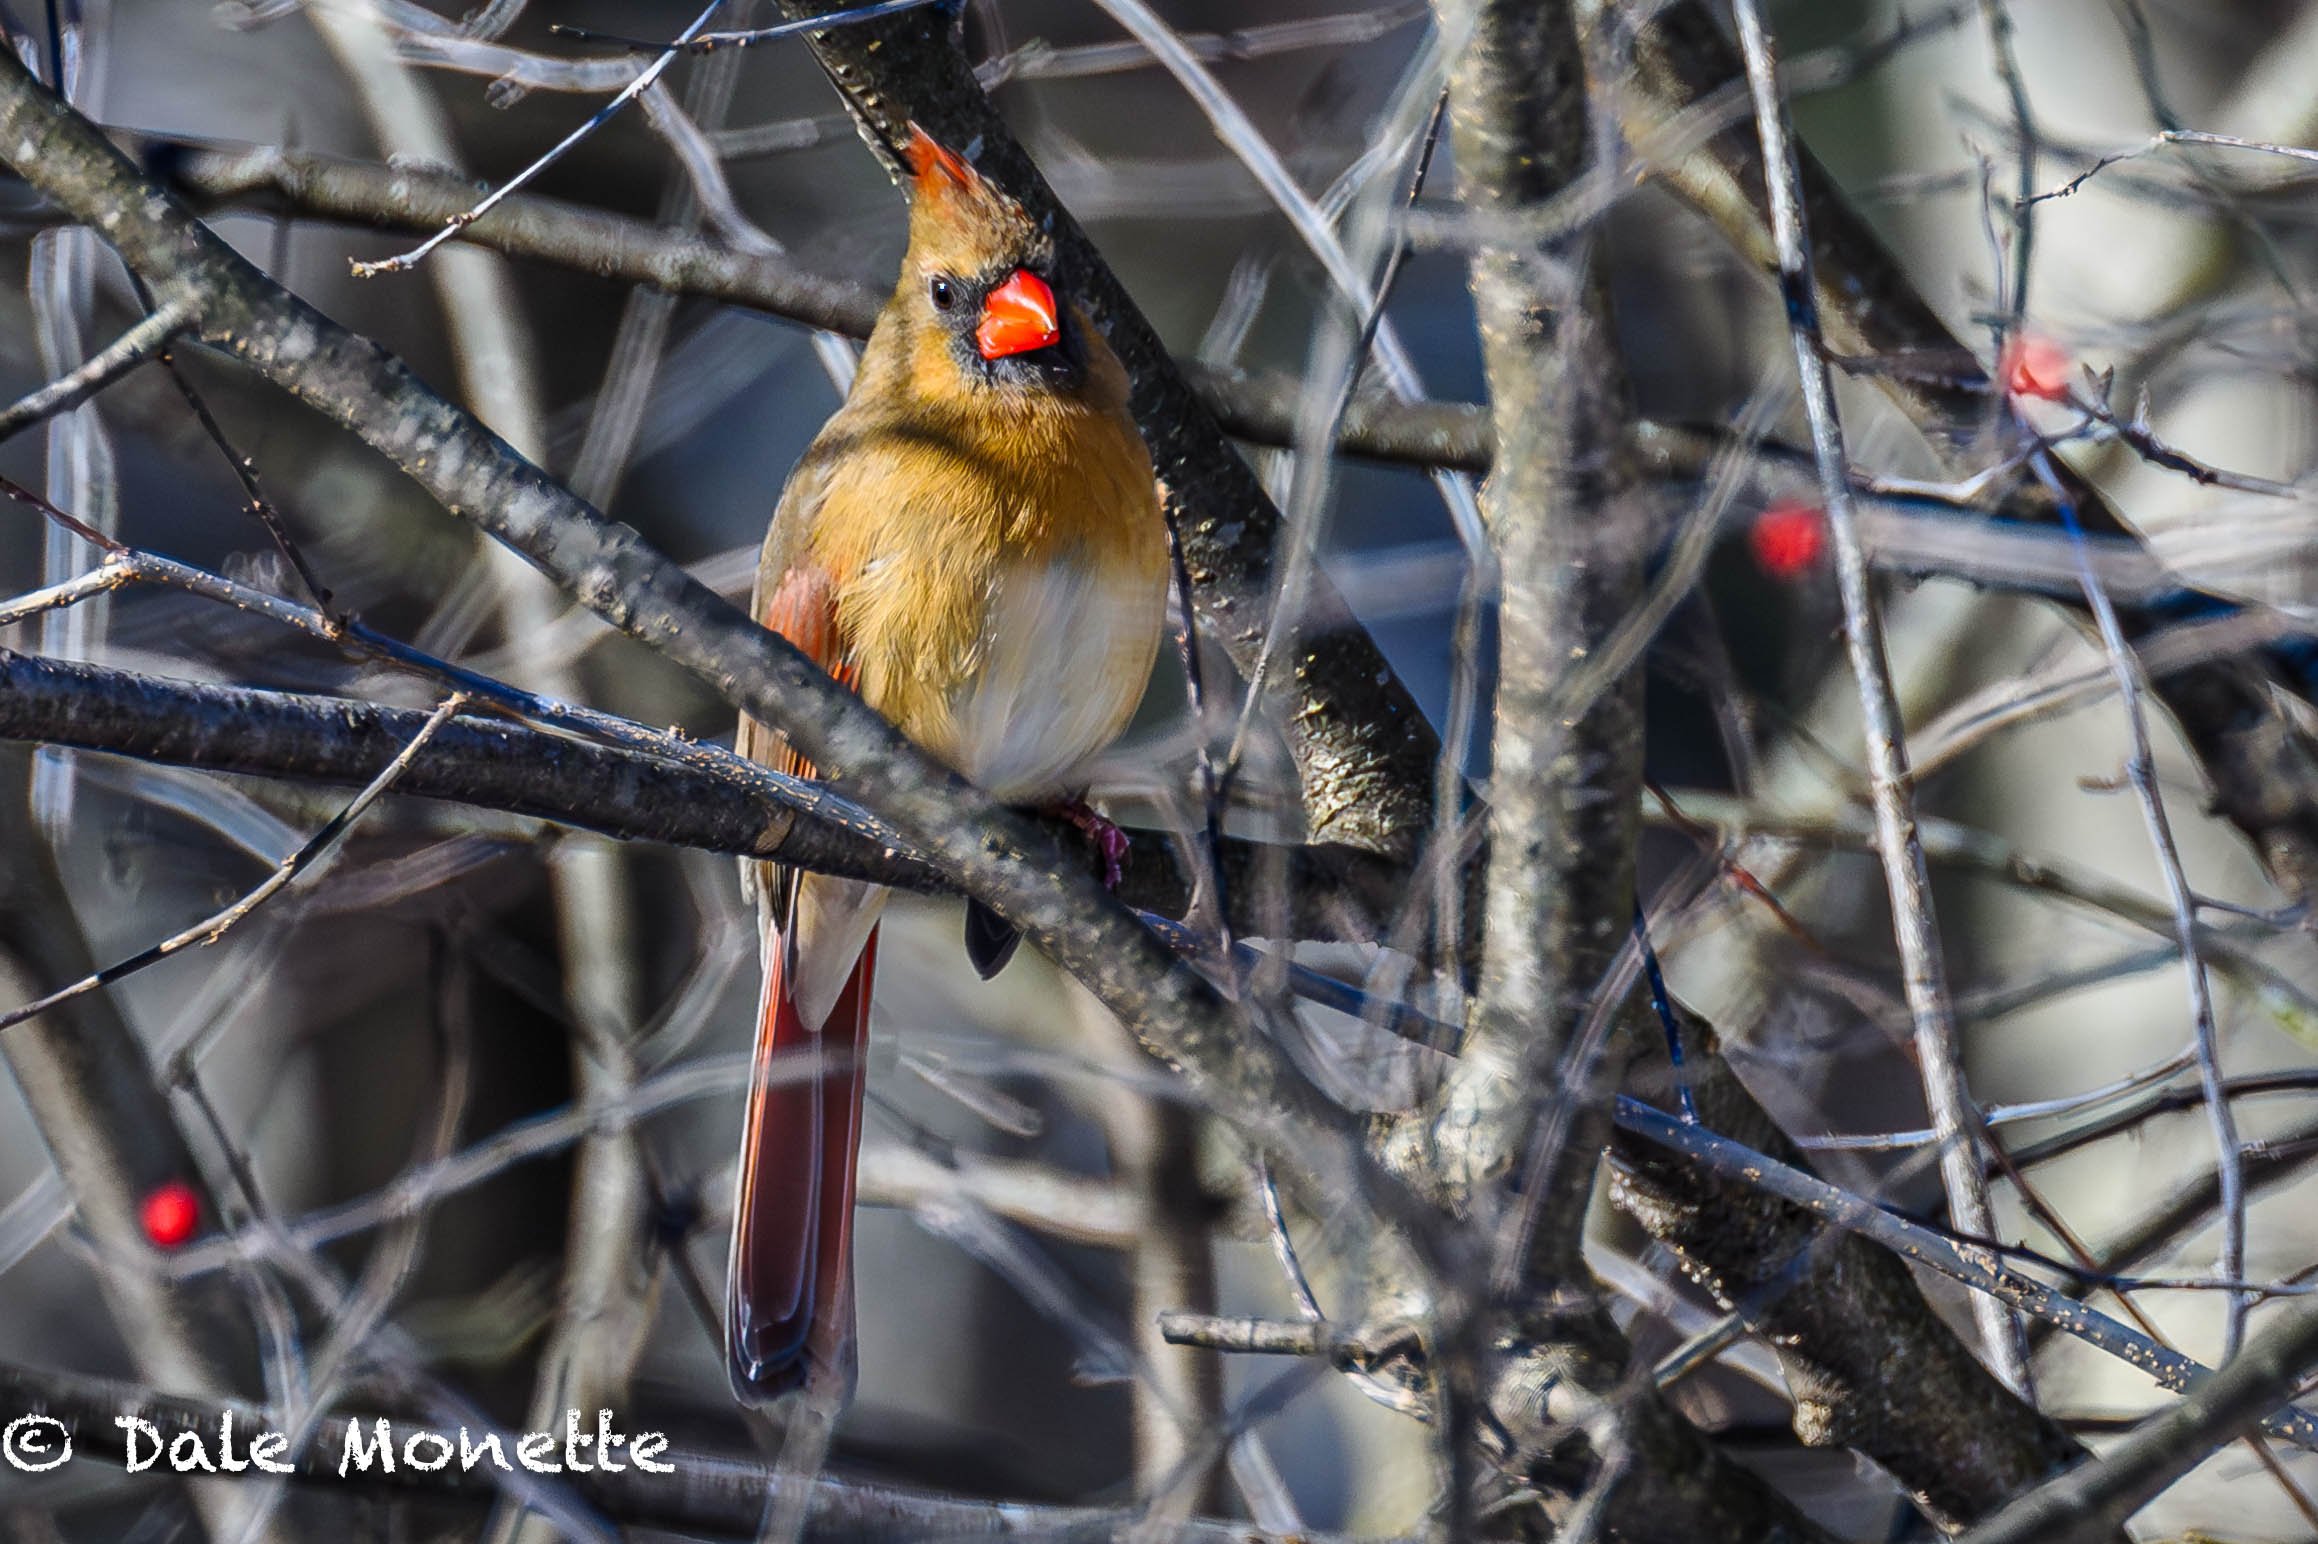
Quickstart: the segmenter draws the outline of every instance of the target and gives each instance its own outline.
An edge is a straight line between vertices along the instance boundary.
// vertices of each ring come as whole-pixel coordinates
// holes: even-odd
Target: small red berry
[[[1999,365],[1999,376],[2005,392],[2017,397],[2030,397],[2051,401],[2064,401],[2070,394],[2075,373],[2073,357],[2065,346],[2048,336],[2023,332],[2007,340]]]
[[[1816,505],[1795,501],[1781,501],[1759,512],[1749,531],[1750,548],[1759,567],[1774,578],[1795,579],[1816,566],[1825,555],[1827,531],[1824,513]]]
[[[173,1179],[160,1184],[146,1194],[140,1206],[141,1225],[151,1243],[162,1249],[173,1249],[187,1242],[196,1231],[200,1218],[200,1201],[192,1187],[182,1180]]]

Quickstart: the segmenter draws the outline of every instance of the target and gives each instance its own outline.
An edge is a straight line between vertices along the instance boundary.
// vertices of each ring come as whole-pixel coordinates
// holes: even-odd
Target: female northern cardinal
[[[852,391],[790,476],[762,548],[755,613],[930,752],[1007,803],[1050,802],[1074,793],[1073,775],[1118,735],[1142,696],[1161,635],[1169,557],[1152,466],[1130,414],[1123,366],[1057,286],[1052,242],[1017,205],[913,126],[910,240],[900,279],[867,344]],[[728,1298],[730,1371],[738,1396],[750,1403],[802,1388],[842,1402],[853,1377],[850,1227],[880,887],[762,865],[755,875],[764,970],[756,1060],[739,1174]],[[775,732],[743,718],[742,753],[801,775],[812,775]],[[969,922],[969,945],[988,974],[1011,946],[1008,934]]]

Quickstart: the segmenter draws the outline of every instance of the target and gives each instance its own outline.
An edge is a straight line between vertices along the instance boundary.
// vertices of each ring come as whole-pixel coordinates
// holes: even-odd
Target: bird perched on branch
[[[1119,735],[1142,696],[1161,636],[1169,558],[1153,470],[1128,408],[1125,370],[1064,289],[1049,236],[963,160],[912,127],[910,238],[900,278],[869,339],[850,395],[792,472],[763,545],[754,612],[939,759],[1009,804],[1069,802],[1086,763]],[[853,1375],[850,1227],[881,887],[754,865],[764,971],[756,1061],[739,1172],[728,1298],[728,1347],[735,1392],[750,1403],[802,1388],[830,1407],[849,1396]],[[989,914],[969,913],[967,950],[986,976],[1005,962],[1014,936]],[[774,730],[743,719],[742,753],[796,774],[813,775]]]

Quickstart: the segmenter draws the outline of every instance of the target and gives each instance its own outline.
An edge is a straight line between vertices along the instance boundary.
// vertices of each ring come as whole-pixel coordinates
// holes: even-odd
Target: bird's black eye
[[[947,312],[955,308],[959,297],[956,283],[946,275],[936,275],[930,280],[929,291],[931,302],[938,311]]]

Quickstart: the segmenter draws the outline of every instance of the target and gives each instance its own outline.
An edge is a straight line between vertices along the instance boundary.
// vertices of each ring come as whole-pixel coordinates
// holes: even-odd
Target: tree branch
[[[1583,1028],[1632,917],[1642,758],[1641,670],[1629,667],[1586,702],[1562,701],[1562,683],[1638,605],[1655,539],[1628,445],[1632,406],[1610,331],[1606,292],[1583,234],[1542,249],[1483,247],[1470,276],[1500,453],[1481,500],[1501,585],[1483,960],[1466,1046],[1430,1117],[1436,1183],[1497,1247],[1480,1262],[1469,1307],[1476,1333],[1504,1311],[1512,1341],[1551,1367],[1570,1399],[1488,1403],[1517,1469],[1550,1491],[1597,1497],[1612,1532],[1633,1540],[1740,1540],[1807,1536],[1811,1526],[1759,1478],[1736,1465],[1668,1405],[1609,1317],[1581,1256],[1584,1225],[1616,1075]],[[1518,216],[1547,202],[1585,173],[1593,142],[1586,68],[1572,6],[1559,0],[1439,1],[1438,30],[1465,43],[1451,70],[1451,121],[1464,203],[1481,215]],[[1460,1482],[1460,1409],[1446,1410],[1452,1486]],[[1461,1344],[1452,1330],[1441,1354],[1456,1392]],[[1590,1406],[1607,1414],[1577,1432],[1567,1411]]]
[[[758,311],[854,337],[866,337],[882,300],[868,285],[803,269],[786,257],[743,250],[718,239],[531,193],[507,197],[453,238],[505,255]],[[334,220],[395,232],[431,232],[473,205],[474,183],[450,173],[284,147],[240,144],[109,127],[108,135],[198,212]],[[1480,472],[1486,470],[1493,444],[1484,408],[1463,402],[1404,402],[1363,395],[1350,404],[1334,444],[1341,453],[1379,461]],[[1293,446],[1300,380],[1274,372],[1255,372],[1178,357],[1173,367],[1226,434],[1278,448]]]
[[[1485,1216],[1483,1192],[1508,1173],[1546,1105],[1541,1090],[1596,1081],[1577,1029],[1628,930],[1641,781],[1641,671],[1630,668],[1589,703],[1560,702],[1560,686],[1638,604],[1654,536],[1626,446],[1631,404],[1609,329],[1606,294],[1581,236],[1541,254],[1490,246],[1475,255],[1471,277],[1500,453],[1482,499],[1500,575],[1499,640],[1491,767],[1484,962],[1464,1060],[1444,1093],[1433,1136],[1446,1181]],[[1464,202],[1481,213],[1517,215],[1544,203],[1583,173],[1591,141],[1584,67],[1570,6],[1484,0],[1451,84],[1451,116]],[[1534,1271],[1541,1280],[1569,1279],[1607,1105],[1607,1087],[1584,1091],[1567,1144],[1523,1176],[1524,1203],[1536,1207]]]
[[[1992,1238],[1994,1223],[1983,1165],[1984,1133],[1970,1095],[1916,814],[1901,718],[1885,652],[1881,621],[1852,512],[1844,436],[1818,321],[1810,256],[1805,244],[1800,179],[1790,148],[1771,47],[1755,0],[1735,0],[1735,10],[1769,186],[1777,264],[1834,547],[1846,645],[1858,687],[1880,857],[1927,1104],[1939,1134],[1941,1170],[1956,1226],[1969,1238]],[[1972,1303],[1988,1353],[2013,1387],[2027,1389],[2026,1345],[2011,1317],[1992,1299],[1977,1296]]]
[[[2220,1370],[2199,1381],[2166,1411],[2147,1421],[2103,1453],[2018,1498],[1985,1523],[1964,1535],[1958,1544],[2098,1544],[2118,1536],[2128,1518],[2230,1442],[2259,1429],[2265,1419],[2290,1399],[2318,1365],[2318,1299],[2300,1296],[2281,1308],[2273,1321]]]
[[[72,410],[127,373],[164,352],[188,319],[182,309],[155,311],[132,326],[112,344],[66,374],[50,382],[0,412],[0,440],[6,440],[37,423]]]
[[[426,755],[397,781],[395,792],[569,825],[613,837],[779,860],[818,872],[929,894],[959,893],[959,886],[939,868],[859,819],[841,818],[842,800],[812,796],[820,785],[802,783],[796,803],[773,804],[763,791],[637,751],[574,739],[504,720],[462,716],[444,726]],[[343,698],[184,682],[0,650],[0,738],[118,754],[171,765],[358,788],[387,764],[427,715]],[[1403,866],[1360,849],[1322,845],[1286,846],[1226,837],[1218,849],[1235,933],[1256,937],[1285,920],[1303,937],[1381,930],[1402,900],[1410,877]],[[1197,873],[1164,838],[1139,840],[1117,895],[1138,910],[1178,918],[1188,910]],[[1067,853],[1079,838],[1066,820],[1031,815]],[[1295,905],[1283,919],[1262,894],[1264,885],[1282,883]]]
[[[2213,1370],[2014,1268],[1984,1265],[1978,1257],[1988,1251],[1960,1243],[1946,1234],[1911,1222],[1885,1208],[1713,1132],[1623,1097],[1616,1114],[1619,1128],[1857,1232],[1903,1257],[1962,1283],[1976,1292],[2046,1321],[2140,1370],[2165,1388],[2181,1391],[2200,1383]],[[2265,1432],[2297,1446],[2318,1452],[2318,1414],[2290,1406],[2261,1422]]]
[[[1695,1279],[1777,1352],[1795,1400],[1794,1431],[1807,1446],[1850,1446],[1890,1471],[1943,1526],[1956,1527],[1987,1514],[2014,1494],[2085,1456],[2075,1439],[1996,1380],[1930,1306],[1905,1266],[1891,1253],[1795,1204],[1621,1130],[1614,1145],[1613,1198],[1655,1238],[1677,1252]],[[1702,1127],[1801,1169],[1805,1159],[1712,1049],[1712,1036],[1685,1012],[1686,1068]]]

